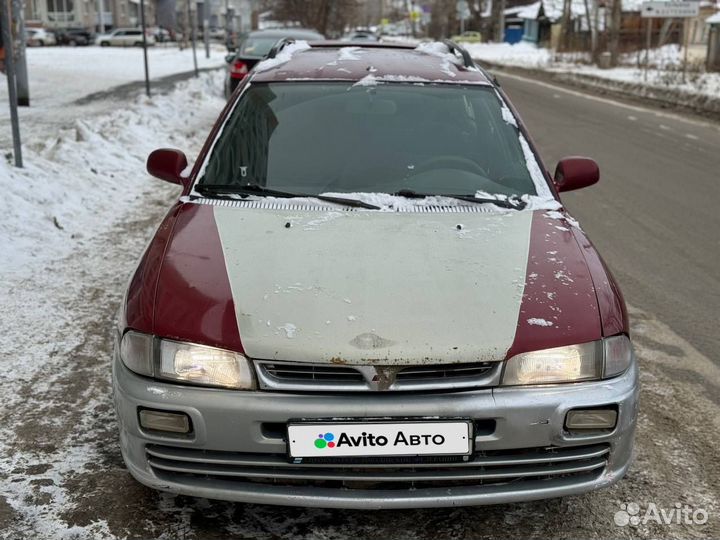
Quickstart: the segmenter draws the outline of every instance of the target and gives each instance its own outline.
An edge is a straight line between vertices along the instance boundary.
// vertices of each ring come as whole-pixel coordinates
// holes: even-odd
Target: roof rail
[[[448,48],[452,54],[458,54],[462,57],[465,68],[473,68],[479,71],[490,81],[497,86],[501,86],[496,76],[489,72],[484,68],[473,61],[468,51],[451,40],[447,39],[443,39],[442,41]]]
[[[276,57],[277,55],[284,47],[293,43],[296,41],[294,38],[282,38],[276,42],[270,50],[266,56],[266,58],[271,59]]]
[[[459,45],[453,41],[449,39],[443,39],[442,43],[446,45],[451,53],[460,55],[463,61],[464,67],[469,68],[475,68],[476,66],[467,50]]]

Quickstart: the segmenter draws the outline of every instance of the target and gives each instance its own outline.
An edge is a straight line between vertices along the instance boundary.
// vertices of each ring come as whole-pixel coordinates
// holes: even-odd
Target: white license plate
[[[369,456],[469,455],[472,450],[472,424],[468,421],[418,421],[393,423],[383,422],[361,423],[357,422],[343,423],[289,423],[288,430],[289,456],[293,458],[316,457]]]

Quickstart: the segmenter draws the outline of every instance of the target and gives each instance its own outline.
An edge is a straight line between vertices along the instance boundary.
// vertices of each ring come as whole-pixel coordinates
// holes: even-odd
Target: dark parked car
[[[59,29],[55,30],[57,45],[84,46],[92,44],[94,40],[93,34],[85,28],[67,28],[65,29]]]
[[[271,49],[280,39],[287,38],[309,41],[320,41],[326,38],[322,35],[312,30],[292,28],[284,29],[262,30],[248,33],[242,37],[237,49],[226,56],[228,67],[225,83],[225,91],[226,97],[230,96],[241,80],[245,78],[252,67],[266,56]]]

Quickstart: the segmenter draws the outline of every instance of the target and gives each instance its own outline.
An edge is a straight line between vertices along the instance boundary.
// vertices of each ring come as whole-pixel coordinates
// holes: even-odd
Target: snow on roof
[[[517,16],[522,19],[537,19],[540,14],[540,9],[542,6],[542,12],[550,21],[555,22],[562,18],[563,8],[563,0],[540,0],[532,4],[525,6],[522,10],[518,12]],[[584,17],[586,13],[585,8],[584,0],[571,0],[570,6],[572,18]],[[628,2],[633,0],[624,0]]]
[[[540,8],[542,1],[538,1],[524,7],[517,14],[518,17],[522,19],[537,19],[539,14]]]
[[[706,19],[706,24],[720,24],[720,12],[718,12]]]

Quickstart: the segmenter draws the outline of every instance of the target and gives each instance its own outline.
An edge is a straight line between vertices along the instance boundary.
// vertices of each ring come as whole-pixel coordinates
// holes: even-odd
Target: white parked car
[[[42,28],[26,28],[26,42],[27,46],[41,46],[56,45],[56,38],[53,33]]]
[[[100,35],[96,39],[96,44],[103,46],[143,46],[143,37],[142,30],[137,28],[119,28],[109,33]],[[151,46],[155,44],[155,37],[149,33],[146,36],[147,45]]]

